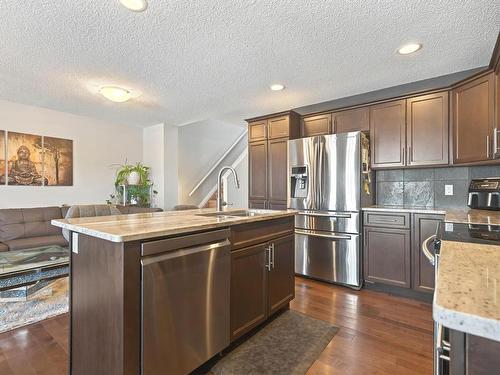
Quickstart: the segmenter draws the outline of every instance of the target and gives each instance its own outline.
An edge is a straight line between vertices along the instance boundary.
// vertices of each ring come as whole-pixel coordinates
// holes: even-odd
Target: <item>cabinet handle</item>
[[[411,157],[411,145],[409,145],[408,147],[407,158],[407,162],[409,166],[411,163],[412,158]]]
[[[271,264],[273,270],[275,267],[275,245],[273,242],[270,247],[271,253]]]
[[[265,246],[266,254],[266,264],[265,266],[268,271],[272,270],[271,269],[271,247],[270,245],[266,247]]]
[[[402,165],[406,165],[406,147],[402,147]]]
[[[489,145],[490,147],[489,142],[490,144],[489,136],[488,134],[486,137],[486,155],[488,159],[490,155],[490,154]]]
[[[495,128],[494,129],[493,138],[494,136],[493,143],[494,149],[493,154],[493,158],[495,158],[497,157],[498,149],[498,130],[499,129]]]

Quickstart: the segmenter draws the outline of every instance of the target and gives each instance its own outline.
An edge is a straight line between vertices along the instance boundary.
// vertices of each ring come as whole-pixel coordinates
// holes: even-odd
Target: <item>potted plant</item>
[[[139,162],[134,165],[128,164],[126,163],[120,167],[117,171],[115,182],[115,187],[118,194],[122,198],[121,200],[123,203],[123,197],[126,193],[126,199],[127,203],[143,206],[149,206],[151,203],[151,195],[158,193],[152,189],[152,183],[149,178],[150,167],[146,166]]]

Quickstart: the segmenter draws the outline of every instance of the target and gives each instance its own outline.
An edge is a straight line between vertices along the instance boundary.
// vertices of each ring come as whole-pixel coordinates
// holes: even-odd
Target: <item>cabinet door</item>
[[[365,280],[383,284],[394,285],[407,288],[410,288],[411,284],[410,274],[411,270],[410,247],[410,231],[393,229],[365,227],[364,234],[364,272]]]
[[[280,117],[272,118],[268,120],[268,138],[271,139],[289,137],[289,130],[290,120],[289,116],[282,116]]]
[[[301,137],[307,137],[319,135],[324,135],[332,133],[331,128],[331,114],[327,114],[323,115],[319,115],[304,118],[302,122],[301,131]]]
[[[369,131],[370,124],[369,121],[369,108],[367,107],[360,108],[338,112],[332,114],[333,118],[333,133],[341,133],[355,131]]]
[[[414,214],[413,219],[413,229],[412,233],[413,237],[412,244],[413,242],[413,289],[426,292],[432,292],[434,289],[434,266],[431,265],[425,256],[422,250],[423,243],[426,239],[435,234],[439,223],[445,218],[441,215]]]
[[[415,166],[436,165],[448,164],[449,158],[448,146],[449,142],[448,99],[448,92],[444,92],[412,98],[407,100],[407,156],[407,165]]]
[[[267,251],[264,244],[260,244],[231,252],[231,302],[230,319],[231,341],[249,331],[264,321],[267,317],[267,299],[268,271],[266,267],[267,261]]]
[[[271,242],[271,268],[269,272],[269,315],[284,307],[294,298],[294,266],[295,262],[294,257],[294,234],[275,240]]]
[[[494,104],[494,74],[491,73],[459,87],[452,92],[453,101],[454,151],[454,161],[456,164],[487,160],[492,157],[493,140]]]
[[[249,141],[251,142],[256,141],[261,141],[266,139],[267,137],[267,120],[261,120],[263,121],[259,121],[253,122],[248,124],[249,137]]]
[[[267,141],[261,141],[259,142],[253,142],[249,143],[249,200],[267,200]]]
[[[287,198],[287,138],[282,138],[280,139],[273,139],[268,141],[268,188],[267,192],[268,200],[286,202]]]
[[[268,207],[266,208],[273,210],[286,210],[287,208],[287,202],[285,201],[268,201]]]
[[[370,137],[372,164],[373,168],[394,167],[398,167],[405,166],[405,100],[400,100],[381,104],[370,107]]]
[[[260,200],[249,200],[249,208],[252,209],[266,209],[266,201]]]

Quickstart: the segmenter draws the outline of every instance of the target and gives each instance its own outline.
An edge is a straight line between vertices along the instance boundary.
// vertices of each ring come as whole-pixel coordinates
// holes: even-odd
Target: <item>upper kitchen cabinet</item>
[[[371,151],[372,167],[376,168],[385,167],[400,167],[405,166],[405,100],[399,100],[375,105],[370,107],[370,135]]]
[[[304,117],[301,124],[301,137],[308,137],[320,135],[324,135],[329,134],[333,132],[331,126],[331,118],[332,118],[331,114],[323,114],[325,115],[320,115]]]
[[[468,82],[456,88],[452,91],[453,109],[453,128],[454,132],[453,141],[454,164],[479,162],[493,159],[495,153],[494,148],[497,144],[497,140],[493,140],[496,133],[494,129],[495,103],[494,99],[495,93],[495,78],[493,72]]]
[[[266,140],[267,138],[267,120],[263,120],[259,121],[251,122],[248,125],[249,140],[250,142]]]
[[[448,92],[441,92],[441,93],[426,95],[413,98],[407,99],[406,103],[407,113],[406,127],[407,131],[407,161],[407,166],[444,165],[448,164],[449,160],[449,152],[448,146],[449,142],[448,99]]]
[[[249,128],[249,206],[253,208],[272,208],[279,209],[286,208],[287,194],[287,141],[298,137],[300,133],[300,116],[292,111],[282,113],[260,118],[247,120]]]
[[[332,133],[342,133],[354,131],[369,131],[370,127],[369,114],[369,107],[364,107],[332,113],[333,120]]]

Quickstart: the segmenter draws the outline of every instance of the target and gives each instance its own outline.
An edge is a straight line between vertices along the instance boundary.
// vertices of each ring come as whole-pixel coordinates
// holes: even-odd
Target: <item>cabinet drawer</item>
[[[294,216],[289,216],[291,217],[280,218],[272,220],[238,225],[232,226],[232,240],[233,250],[269,241],[278,237],[284,236],[288,234],[292,234],[294,231]]]
[[[364,211],[364,226],[373,226],[391,228],[410,229],[410,213],[392,213],[384,212]]]

